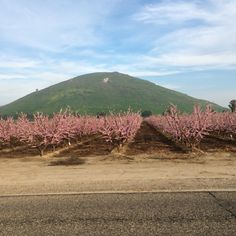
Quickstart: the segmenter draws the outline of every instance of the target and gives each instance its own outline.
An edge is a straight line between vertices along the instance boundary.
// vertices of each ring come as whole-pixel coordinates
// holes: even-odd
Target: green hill
[[[153,113],[161,113],[166,110],[166,109],[170,103],[176,104],[182,111],[190,112],[194,104],[206,105],[209,101],[200,100],[186,95],[154,84],[145,80],[132,77],[128,75],[115,72],[110,73],[106,72],[102,73],[95,73],[83,75],[57,84],[39,91],[36,91],[7,105],[0,107],[0,115],[12,115],[21,112],[27,113],[42,112],[50,114],[68,106],[74,111],[84,114],[96,114],[100,112],[107,112],[112,111],[117,112],[126,110],[130,107],[133,111],[142,110],[149,110]],[[217,110],[222,110],[223,108],[213,103],[214,108]]]

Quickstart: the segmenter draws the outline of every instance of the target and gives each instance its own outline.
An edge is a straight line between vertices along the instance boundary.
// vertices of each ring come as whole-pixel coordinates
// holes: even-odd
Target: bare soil
[[[136,155],[142,153],[149,154],[158,152],[173,153],[183,153],[183,151],[181,148],[177,147],[175,143],[169,139],[160,132],[156,130],[145,122],[143,122],[133,141],[129,144],[127,151],[127,154],[132,155]]]
[[[212,136],[208,135],[210,136],[205,137],[201,143],[200,146],[201,150],[208,152],[214,152],[219,151],[232,152],[236,153],[236,140],[225,139],[220,137]]]
[[[0,158],[0,195],[17,194],[59,193],[78,192],[115,191],[148,191],[171,190],[175,191],[184,190],[235,189],[236,190],[236,153],[213,153],[199,156],[195,154],[184,156],[170,156],[163,153],[161,154],[145,154],[133,156],[129,156],[120,159],[110,155],[78,157],[74,156],[68,157],[45,157],[43,158],[35,156],[18,158]]]

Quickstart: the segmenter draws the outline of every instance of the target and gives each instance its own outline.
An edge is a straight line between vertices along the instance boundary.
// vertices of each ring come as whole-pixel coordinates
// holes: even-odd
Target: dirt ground
[[[61,193],[78,192],[117,191],[151,191],[172,190],[176,191],[181,190],[232,189],[236,190],[236,153],[214,153],[195,156],[196,155],[177,157],[167,158],[164,154],[145,155],[145,154],[120,158],[112,155],[77,157],[51,157],[43,158],[35,156],[19,158],[0,158],[0,195],[17,194]]]

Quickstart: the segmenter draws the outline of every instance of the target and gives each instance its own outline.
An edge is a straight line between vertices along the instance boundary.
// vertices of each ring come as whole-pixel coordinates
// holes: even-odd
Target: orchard
[[[164,115],[151,116],[147,118],[142,118],[140,113],[128,111],[124,113],[116,114],[111,113],[106,116],[84,116],[74,115],[68,111],[56,113],[51,117],[41,113],[34,114],[33,119],[28,119],[26,115],[22,114],[15,120],[10,117],[4,119],[0,119],[0,149],[13,149],[17,147],[24,147],[37,150],[42,157],[46,150],[52,152],[63,147],[68,147],[72,144],[76,144],[87,137],[96,136],[111,144],[118,149],[133,141],[143,122],[145,122],[151,127],[164,135],[169,139],[191,150],[195,150],[199,149],[199,145],[205,137],[213,136],[223,140],[236,140],[236,113],[229,112],[217,113],[212,110],[208,105],[204,110],[199,106],[194,106],[192,114],[182,114],[175,106],[171,106]]]

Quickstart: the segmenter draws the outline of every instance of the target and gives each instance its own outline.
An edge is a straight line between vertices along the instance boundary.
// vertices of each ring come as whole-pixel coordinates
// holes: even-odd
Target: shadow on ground
[[[66,166],[77,165],[81,165],[86,163],[86,160],[76,156],[71,156],[69,157],[57,160],[54,160],[50,162],[49,166]]]

